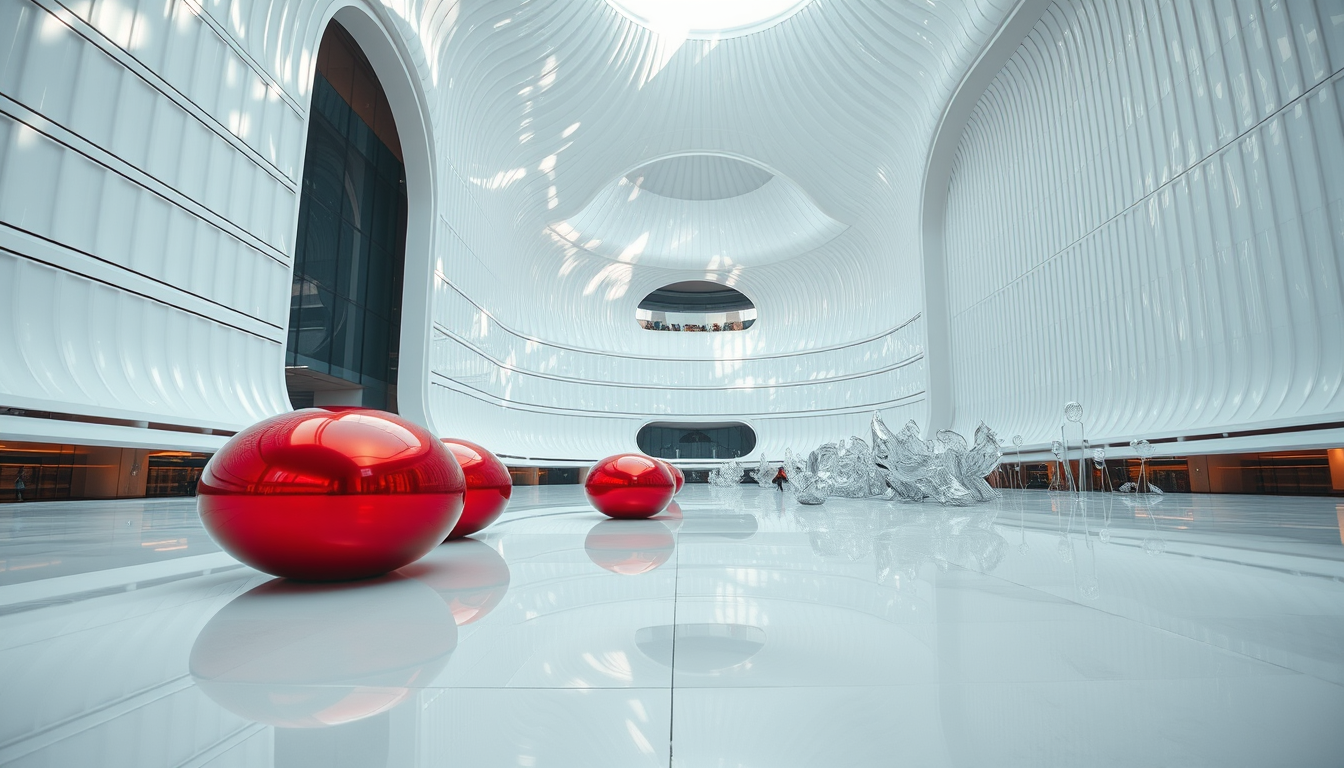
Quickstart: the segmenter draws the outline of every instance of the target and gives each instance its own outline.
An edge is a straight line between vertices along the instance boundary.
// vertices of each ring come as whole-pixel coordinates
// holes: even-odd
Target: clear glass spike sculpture
[[[763,452],[755,472],[755,479],[759,487],[763,489],[769,489],[772,481],[774,473]]]

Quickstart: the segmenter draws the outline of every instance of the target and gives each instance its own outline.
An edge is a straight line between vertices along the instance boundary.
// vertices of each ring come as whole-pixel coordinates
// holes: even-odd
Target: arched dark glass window
[[[668,459],[724,459],[747,457],[754,449],[757,442],[754,432],[748,425],[738,422],[702,423],[695,424],[655,422],[645,426],[637,433],[637,443],[641,451],[650,456]]]
[[[400,144],[388,101],[371,65],[349,33],[335,21],[329,25],[320,44],[313,85],[295,252],[290,321],[286,352],[286,382],[294,407],[313,405],[358,405],[395,410],[407,209],[405,174]]]
[[[749,298],[735,289],[721,284],[705,281],[686,281],[668,285],[651,293],[642,300],[637,309],[636,318],[642,328],[653,331],[713,332],[745,330],[753,325],[757,316],[755,306]]]

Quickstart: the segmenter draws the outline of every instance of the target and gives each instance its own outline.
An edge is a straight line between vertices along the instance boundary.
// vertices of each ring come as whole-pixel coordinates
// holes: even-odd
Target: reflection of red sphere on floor
[[[352,722],[387,711],[409,697],[411,691],[432,681],[443,669],[457,644],[457,630],[450,612],[435,592],[416,580],[395,574],[354,585],[305,584],[281,579],[272,580],[234,599],[217,612],[199,633],[190,651],[189,670],[198,687],[223,708],[254,722],[290,728],[319,728]]]
[[[671,473],[662,461],[638,454],[620,454],[601,460],[590,469],[585,485],[585,491],[590,501],[597,510],[613,518],[646,518],[661,512],[671,500],[675,490],[675,482]]]
[[[457,625],[462,626],[479,620],[491,612],[504,598],[510,583],[510,572],[506,561],[495,549],[484,543],[471,538],[453,539],[438,547],[423,559],[398,571],[428,585],[436,591],[448,606]]]
[[[394,414],[363,408],[307,408],[264,420],[235,435],[206,465],[199,484],[198,508],[205,528],[224,550],[250,566],[271,574],[309,581],[331,581],[364,578],[388,572],[420,558],[443,540],[460,518],[465,488],[464,475],[449,450],[425,429]]]
[[[593,562],[604,569],[623,575],[636,575],[649,572],[664,564],[671,556],[675,547],[675,541],[668,527],[658,520],[607,520],[598,523],[590,529],[585,541],[585,551]]]
[[[682,525],[684,516],[678,502],[672,501],[664,511],[652,519],[660,521],[667,525],[669,529],[675,533]]]
[[[470,535],[484,529],[496,520],[503,512],[511,495],[512,481],[506,466],[490,451],[474,443],[456,438],[443,438],[442,442],[449,448],[464,472],[466,484],[466,494],[462,517],[447,538],[455,539]]]

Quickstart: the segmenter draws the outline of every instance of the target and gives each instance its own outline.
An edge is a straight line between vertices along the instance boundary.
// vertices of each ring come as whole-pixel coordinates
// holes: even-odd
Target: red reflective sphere
[[[447,538],[454,539],[470,535],[484,529],[496,520],[503,512],[511,495],[512,485],[511,477],[506,466],[488,450],[476,444],[456,438],[443,438],[442,442],[447,446],[457,460],[465,475],[467,491],[462,516]]]
[[[353,585],[303,584],[276,578],[230,601],[207,622],[192,645],[188,668],[197,685],[215,702],[247,720],[289,728],[319,728],[349,723],[388,711],[434,680],[445,667],[457,643],[457,629],[448,607],[430,587],[412,578],[395,574]]]
[[[675,541],[668,527],[658,520],[631,520],[627,521],[605,520],[594,525],[587,535],[585,542],[585,552],[594,563],[607,570],[623,575],[637,575],[651,571],[665,563],[674,551]]]
[[[685,477],[682,471],[677,467],[669,462],[664,461],[664,463],[668,468],[673,476],[675,485],[674,495],[679,493],[683,488],[685,481]]]
[[[209,461],[200,478],[198,508],[206,530],[224,550],[248,565],[271,574],[307,581],[332,581],[364,578],[392,571],[422,557],[444,539],[461,515],[465,485],[464,475],[449,450],[426,430],[391,413],[360,408],[309,408],[269,418],[237,434]]]
[[[585,485],[587,496],[597,510],[613,518],[647,518],[659,513],[667,506],[675,492],[675,482],[672,475],[660,461],[640,454],[620,454],[601,460],[590,469]]]

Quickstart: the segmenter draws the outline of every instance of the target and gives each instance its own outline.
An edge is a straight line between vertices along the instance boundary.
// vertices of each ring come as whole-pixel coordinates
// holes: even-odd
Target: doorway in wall
[[[369,62],[349,33],[336,22],[330,23],[320,45],[313,85],[297,232],[286,355],[286,381],[292,406],[357,405],[395,411],[405,256],[407,201],[404,163],[397,131],[386,95]]]

